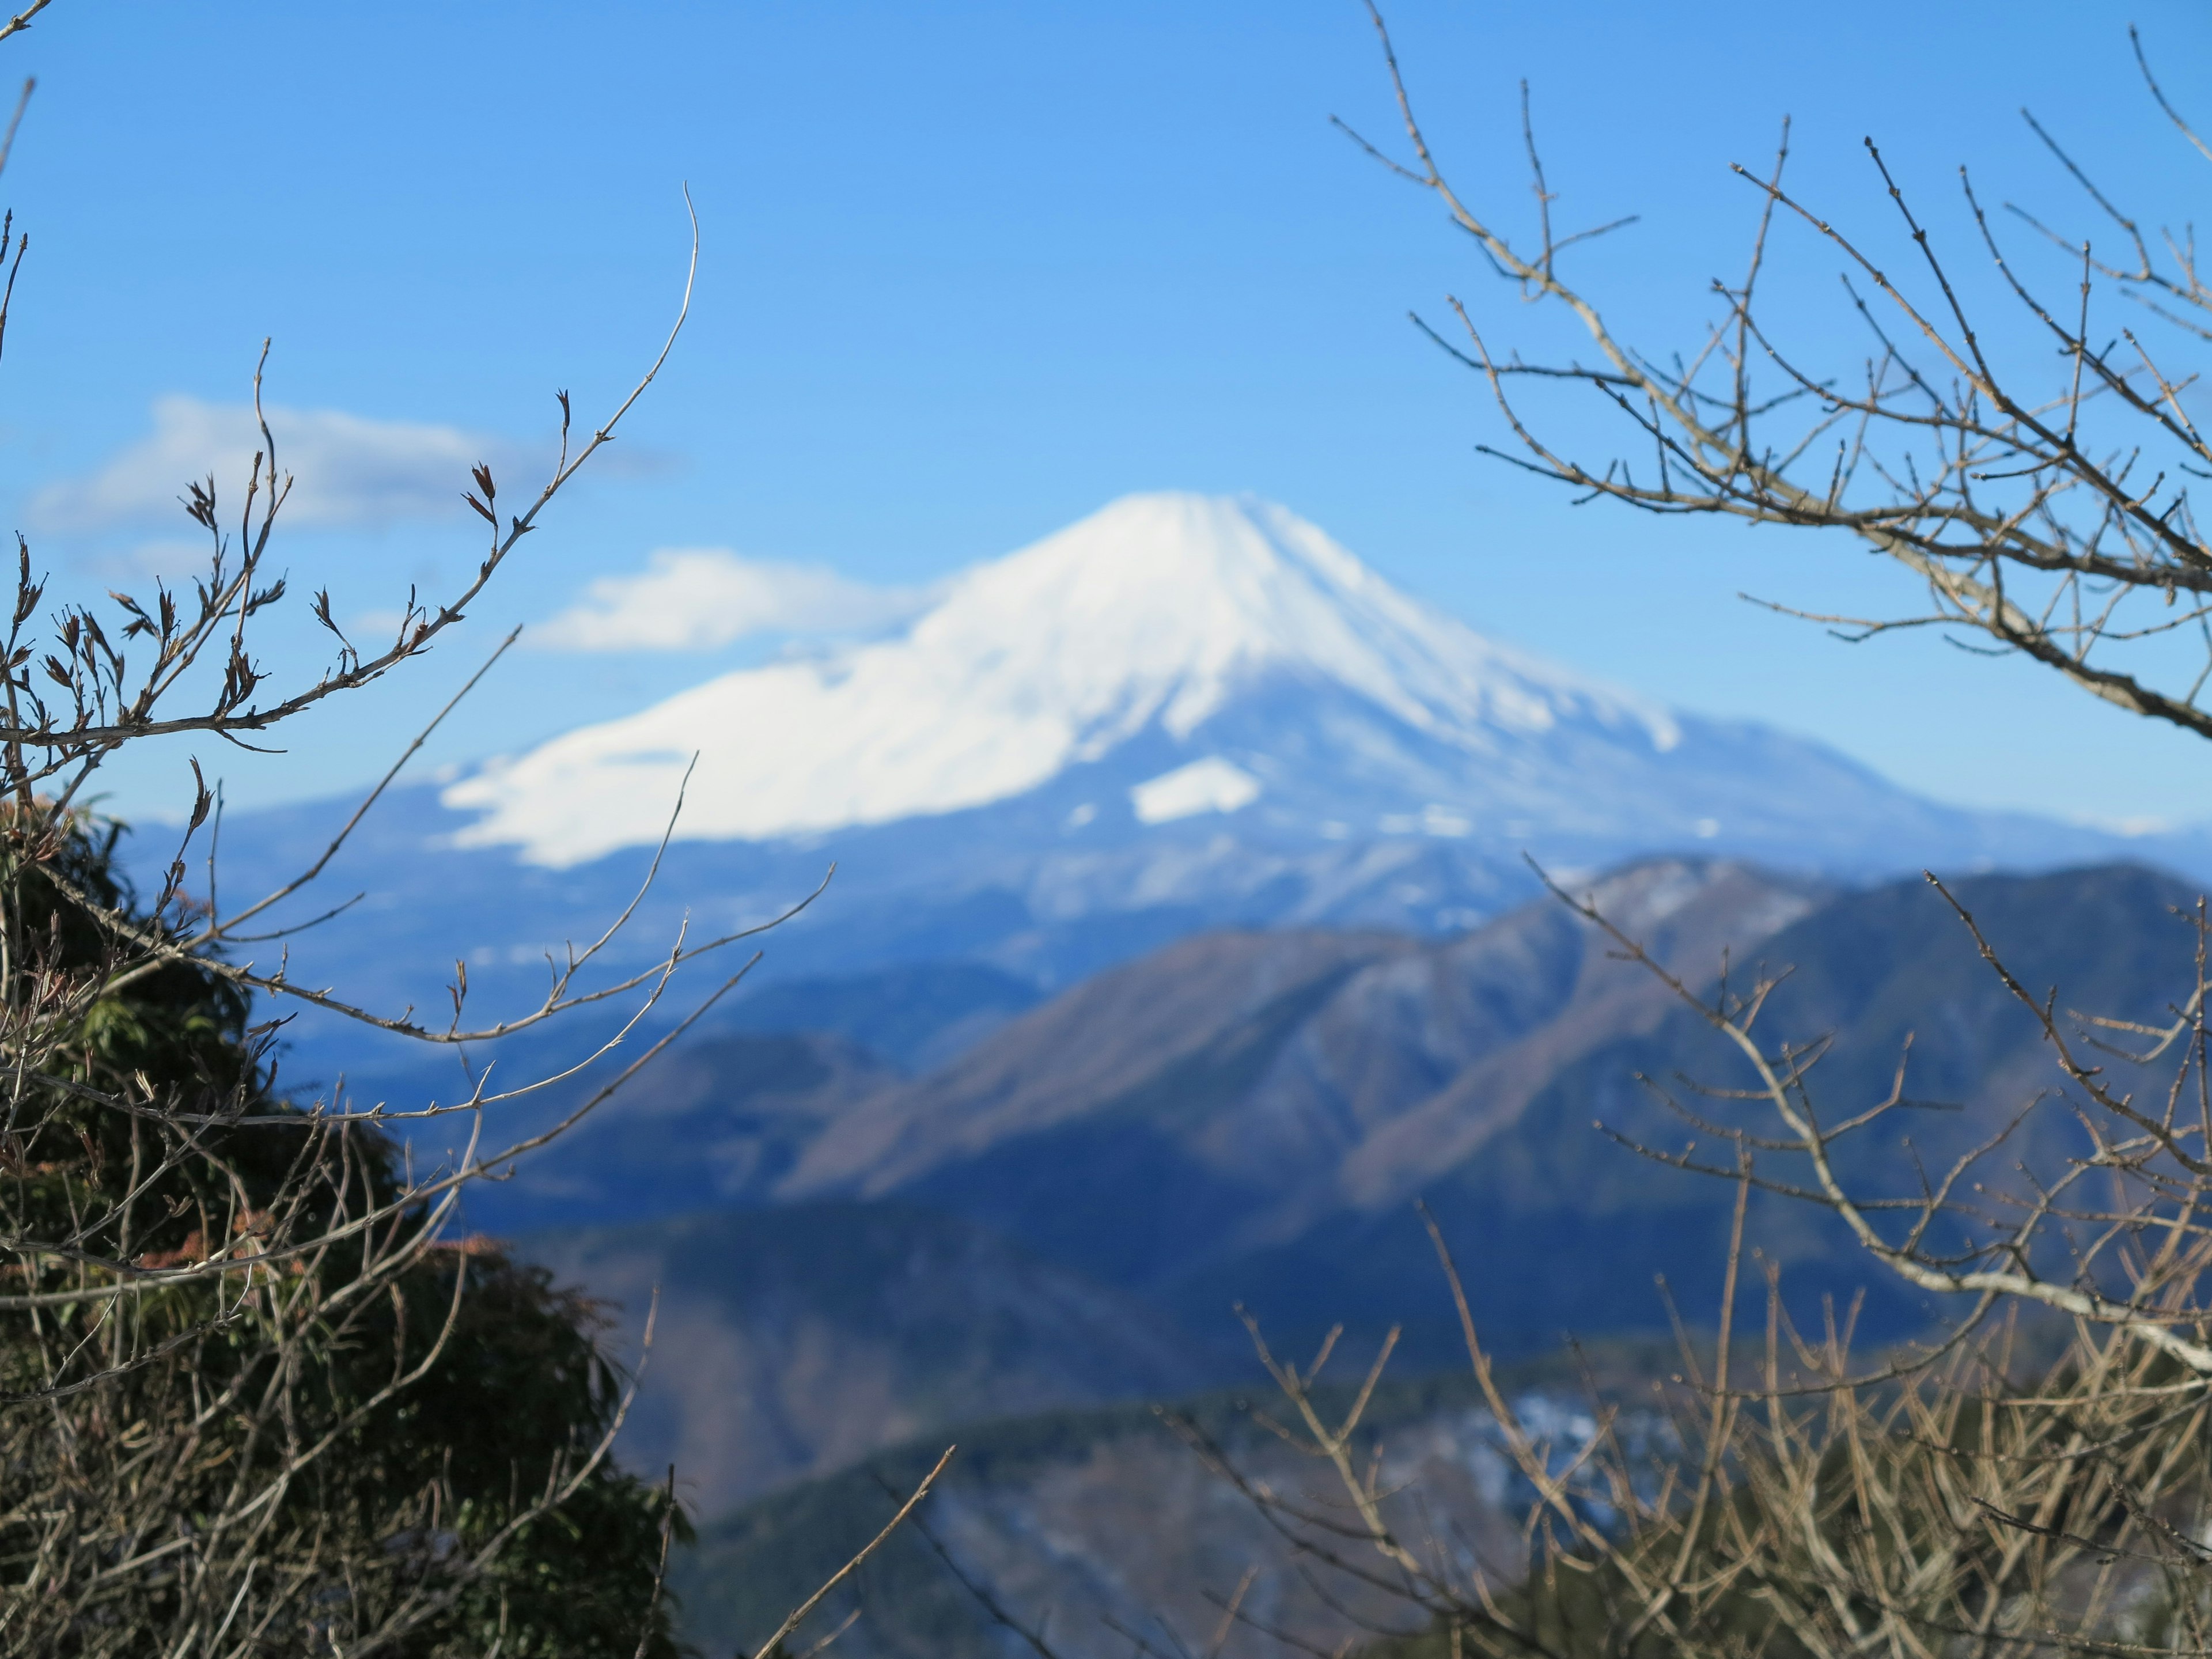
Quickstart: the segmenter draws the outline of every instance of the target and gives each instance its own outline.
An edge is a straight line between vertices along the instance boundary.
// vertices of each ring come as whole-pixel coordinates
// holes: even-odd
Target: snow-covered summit
[[[1151,731],[1185,744],[1244,693],[1285,684],[1352,699],[1393,726],[1477,763],[1570,726],[1649,755],[1674,749],[1680,730],[1666,711],[1498,644],[1396,590],[1311,524],[1259,500],[1162,494],[1130,496],[1028,548],[967,570],[905,634],[825,660],[789,661],[725,675],[630,717],[582,728],[480,770],[446,791],[446,805],[480,814],[464,842],[514,845],[532,863],[567,866],[659,836],[690,757],[698,756],[678,834],[686,839],[763,841],[959,811],[1019,796]],[[1214,811],[1249,795],[1213,774]]]

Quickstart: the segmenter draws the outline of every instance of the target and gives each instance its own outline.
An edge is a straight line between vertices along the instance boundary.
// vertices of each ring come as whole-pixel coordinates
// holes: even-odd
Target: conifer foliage
[[[48,1654],[213,1652],[477,1653],[629,1654],[653,1611],[665,1499],[604,1458],[623,1381],[594,1346],[594,1310],[484,1241],[434,1237],[432,1206],[408,1203],[394,1141],[370,1123],[325,1121],[273,1095],[241,992],[190,957],[119,977],[99,916],[135,910],[112,866],[113,837],[77,823],[46,834],[11,819],[0,868],[9,1013],[39,1027],[36,1049],[15,1048],[16,1123],[0,1143],[0,1226],[9,1238],[70,1239],[72,1249],[16,1254],[6,1266],[0,1326],[0,1460],[9,1486],[0,1539],[10,1603],[6,1651]]]

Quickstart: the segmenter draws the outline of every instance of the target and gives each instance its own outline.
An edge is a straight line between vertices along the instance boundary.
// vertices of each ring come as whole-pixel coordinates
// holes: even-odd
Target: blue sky
[[[1327,123],[1333,113],[1388,135],[1387,83],[1354,0],[1065,4],[167,5],[58,0],[0,64],[40,84],[1,191],[33,236],[0,369],[0,503],[66,585],[179,566],[185,526],[165,471],[225,438],[264,335],[274,336],[270,392],[311,457],[368,432],[376,463],[326,473],[286,546],[289,568],[359,618],[453,581],[479,550],[455,505],[468,453],[496,457],[519,495],[566,386],[586,418],[612,406],[665,330],[683,274],[688,180],[704,240],[692,325],[608,468],[577,489],[450,648],[301,731],[281,761],[224,760],[236,800],[326,793],[374,774],[507,627],[561,614],[592,581],[645,570],[656,550],[714,548],[909,590],[1027,542],[1131,489],[1255,490],[1314,519],[1393,579],[1489,631],[1692,709],[1758,717],[1810,733],[1945,799],[2106,819],[2212,818],[2212,755],[2026,672],[1909,638],[1850,648],[1741,603],[1741,589],[1816,608],[1898,610],[1910,589],[1852,545],[1583,507],[1472,453],[1499,434],[1478,390],[1407,324],[1455,291],[1529,342],[1547,338],[1425,199],[1364,161]],[[1560,213],[1577,223],[1642,213],[1584,271],[1638,339],[1689,341],[1711,276],[1735,271],[1754,203],[1727,164],[1762,160],[1790,113],[1799,190],[1843,220],[1885,211],[1857,143],[1871,132],[1954,235],[1954,167],[1969,161],[1994,195],[2080,209],[2017,118],[2027,103],[2154,217],[2185,218],[2212,173],[2167,131],[2134,79],[2124,25],[2140,22],[2178,97],[2212,114],[2203,9],[2167,4],[1489,5],[1409,0],[1389,9],[1410,80],[1462,186],[1510,218],[1528,215],[1515,88],[1528,77]],[[633,708],[765,647],[756,639],[692,651],[515,653],[430,758],[463,760]],[[143,815],[174,801],[180,753],[120,771],[112,804]],[[1816,344],[1840,322],[1810,285],[1784,301]]]

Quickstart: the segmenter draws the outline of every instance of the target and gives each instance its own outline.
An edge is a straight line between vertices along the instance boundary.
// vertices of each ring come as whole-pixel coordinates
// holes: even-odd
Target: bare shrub
[[[2124,250],[2117,260],[2012,204],[1994,215],[1960,168],[1961,209],[1976,277],[1993,264],[2006,316],[1976,315],[1986,286],[1963,273],[1899,187],[1871,137],[1865,148],[1890,221],[1853,231],[1796,199],[1785,185],[1789,125],[1763,177],[1735,167],[1757,195],[1759,214],[1740,285],[1713,284],[1717,315],[1687,350],[1645,351],[1613,331],[1600,303],[1570,279],[1568,250],[1620,229],[1623,222],[1560,234],[1523,88],[1522,125],[1539,216],[1533,239],[1516,240],[1445,176],[1419,125],[1380,14],[1370,5],[1412,158],[1401,162],[1356,132],[1351,136],[1395,174],[1429,192],[1523,301],[1562,311],[1595,349],[1595,361],[1528,362],[1499,344],[1468,305],[1451,298],[1449,331],[1421,324],[1437,343],[1482,377],[1513,443],[1486,452],[1576,491],[1661,514],[1699,514],[1849,534],[1923,579],[1928,608],[1900,617],[1818,617],[1857,638],[1899,628],[1959,628],[1994,650],[2039,662],[2118,707],[2212,737],[2212,716],[2198,705],[2212,665],[2212,556],[2196,520],[2190,489],[2212,456],[2184,400],[2197,375],[2190,356],[2212,333],[2212,303],[2187,229],[2150,231],[2097,187],[2031,113],[2032,133],[2084,192],[2084,206]],[[1810,362],[1765,325],[1759,300],[1791,231],[1837,258],[1849,314],[1865,329],[1864,359],[1843,369]],[[1630,443],[1624,453],[1586,462],[1563,453],[1522,400],[1541,386],[1589,393],[1619,418]],[[2160,88],[2136,41],[2148,92],[2186,142],[2212,157]],[[2007,222],[2027,245],[2029,258],[1999,233]],[[2124,321],[2105,319],[2112,299],[2124,302]]]
[[[1683,1340],[1680,1376],[1646,1405],[1592,1391],[1589,1434],[1565,1443],[1499,1392],[1454,1266],[1431,1227],[1475,1373],[1532,1498],[1520,1551],[1488,1561],[1427,1523],[1418,1494],[1385,1489],[1352,1414],[1334,1423],[1310,1407],[1310,1375],[1257,1344],[1310,1454],[1336,1471],[1343,1501],[1322,1514],[1247,1485],[1304,1569],[1395,1593],[1404,1616],[1374,1627],[1387,1649],[1543,1659],[1606,1656],[2200,1654],[2212,1648],[2212,1083],[2206,1075],[2206,912],[2176,919],[2195,933],[2197,969],[2158,1020],[2068,1012],[2057,990],[2021,982],[1966,909],[1931,877],[1972,949],[2038,1021],[2052,1063],[2048,1085],[1945,1166],[1845,1156],[1908,1109],[1909,1044],[1885,1098],[1832,1098],[1820,1085],[1831,1034],[1769,1029],[1779,972],[1692,983],[1669,973],[1588,902],[1553,890],[1711,1026],[1720,1052],[1711,1075],[1663,1095],[1685,1127],[1685,1144],[1634,1150],[1735,1187],[1735,1229],[1711,1347]],[[1369,153],[1436,198],[1522,299],[1561,307],[1595,347],[1594,362],[1527,362],[1455,299],[1447,349],[1481,375],[1515,443],[1503,457],[1592,499],[1850,534],[1923,580],[1927,609],[1905,617],[1822,619],[1858,638],[1894,628],[1948,627],[2047,666],[2121,708],[2212,736],[2199,696],[2212,672],[2212,561],[2189,495],[2212,458],[2186,404],[2212,304],[2186,234],[2148,234],[2030,116],[2030,125],[2123,249],[2117,259],[2010,208],[2014,230],[2063,264],[2063,288],[2030,271],[1961,171],[1963,220],[2033,349],[2008,353],[1869,140],[1869,156],[1900,246],[1821,216],[1784,187],[1787,137],[1756,188],[1759,222],[1741,286],[1716,285],[1717,319],[1689,351],[1650,354],[1622,340],[1562,265],[1571,247],[1614,227],[1561,235],[1523,101],[1539,224],[1519,243],[1446,179],[1418,122],[1381,18],[1373,9],[1412,159]],[[1848,1310],[1807,1334],[1769,1273],[1764,1334],[1743,1336],[1747,1208],[1755,1192],[1826,1211],[1870,1267],[1932,1297],[1944,1322],[1917,1344],[1855,1359]],[[1766,329],[1756,299],[1788,229],[1836,257],[1869,343],[1863,368],[1842,375],[1811,367]],[[1534,386],[1593,392],[1626,423],[1635,453],[1585,463],[1564,453],[1526,403]],[[2148,93],[2187,143],[2212,156],[2154,80],[2136,44]],[[2115,295],[2131,308],[2116,326],[2092,307]]]
[[[593,1110],[736,981],[741,965],[559,1123],[522,1137],[500,1133],[508,1107],[583,1068],[475,1089],[451,1103],[293,1097],[275,1087],[273,1053],[286,1018],[299,1008],[453,1051],[606,1003],[623,1011],[622,1030],[583,1062],[597,1063],[665,996],[678,971],[749,936],[672,939],[646,972],[599,970],[636,902],[561,962],[536,1003],[478,1020],[457,968],[449,1020],[378,1008],[290,975],[285,946],[346,841],[428,732],[419,733],[319,856],[239,903],[188,878],[220,819],[216,794],[195,759],[186,825],[155,891],[134,891],[117,861],[117,833],[82,805],[102,766],[135,744],[168,738],[249,746],[332,698],[357,695],[438,645],[651,385],[689,313],[690,276],[661,352],[600,423],[578,431],[560,392],[558,459],[520,505],[479,465],[465,493],[486,537],[475,572],[441,600],[408,594],[396,630],[377,644],[349,638],[323,592],[303,602],[331,646],[320,673],[290,681],[264,668],[256,647],[293,596],[273,550],[291,484],[268,424],[243,478],[186,482],[181,506],[206,538],[206,562],[191,581],[89,600],[53,597],[21,538],[0,668],[0,1653],[30,1655],[665,1654],[674,1651],[659,1574],[683,1520],[665,1488],[614,1468],[607,1455],[630,1395],[599,1346],[597,1310],[487,1241],[454,1234],[459,1194]],[[412,1123],[456,1114],[468,1124],[466,1150],[436,1167],[418,1169],[398,1138]],[[26,240],[0,230],[0,342]],[[40,0],[0,28],[3,41],[46,9]]]

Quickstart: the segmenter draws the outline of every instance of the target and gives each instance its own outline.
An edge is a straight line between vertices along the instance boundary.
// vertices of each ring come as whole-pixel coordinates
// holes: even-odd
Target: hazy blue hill
[[[860,1098],[901,1083],[909,1071],[954,1056],[1036,1002],[1040,993],[1025,982],[979,964],[943,963],[857,975],[772,983],[718,1010],[553,1144],[519,1164],[511,1176],[470,1194],[471,1224],[491,1231],[636,1220],[714,1206],[763,1204],[803,1151]],[[557,1120],[592,1097],[643,1045],[634,1041],[586,1073],[548,1089],[496,1120],[503,1131]],[[452,1097],[462,1074],[449,1062],[361,1081],[379,1097]],[[525,1066],[544,1060],[517,1044],[510,1058]]]
[[[1237,1369],[1221,1345],[1194,1341],[1149,1308],[958,1218],[898,1204],[829,1203],[770,1210],[710,1212],[617,1228],[563,1228],[522,1238],[520,1250],[611,1306],[617,1352],[638,1353],[648,1310],[659,1298],[650,1360],[618,1450],[634,1468],[678,1467],[689,1502],[709,1514],[802,1476],[841,1466],[922,1430],[984,1416],[1182,1392]]]
[[[1468,1261],[1484,1316],[1510,1349],[1546,1341],[1565,1327],[1589,1333],[1663,1324],[1653,1278],[1663,1273],[1693,1309],[1710,1298],[1728,1206],[1727,1188],[1643,1160],[1596,1131],[1594,1120],[1670,1152],[1691,1136],[1638,1077],[1744,1084],[1736,1061],[1662,984],[1613,957],[1602,937],[1548,898],[1452,940],[1304,932],[1200,935],[1102,975],[1006,1024],[933,1073],[860,1095],[794,1157],[774,1197],[896,1197],[965,1215],[1085,1275],[1123,1287],[1197,1330],[1224,1329],[1228,1304],[1242,1299],[1310,1334],[1340,1317],[1371,1328],[1403,1320],[1419,1352],[1447,1352],[1455,1340],[1436,1295],[1437,1269],[1410,1206],[1425,1197]],[[1922,881],[1845,894],[1722,861],[1657,860],[1593,884],[1602,906],[1692,983],[1710,983],[1726,952],[1793,969],[1766,1014],[1771,1034],[1835,1043],[1816,1080],[1838,1116],[1881,1099],[1911,1031],[1911,1107],[1846,1150],[1847,1166],[1889,1191],[1913,1178],[1895,1138],[1907,1132],[1930,1162],[1983,1138],[2056,1079],[2034,1022],[1990,973],[1942,899]],[[2112,866],[2036,877],[1973,877],[1955,886],[2028,984],[2062,988],[2061,1006],[2144,1018],[2186,992],[2193,934],[2170,913],[2191,897],[2180,882],[2138,866]],[[1810,1210],[1762,1202],[1759,1241],[1804,1297],[1857,1288],[1867,1264]],[[2051,1163],[2072,1146],[2070,1121],[2055,1103],[2023,1130],[2021,1150]],[[1872,1317],[1893,1332],[1926,1316],[1923,1304],[1877,1278]]]
[[[477,1185],[467,1196],[468,1223],[475,1229],[506,1234],[549,1227],[599,1225],[659,1218],[714,1206],[760,1205],[806,1146],[855,1102],[902,1080],[902,1073],[878,1055],[842,1036],[805,1030],[767,1033],[695,1032],[649,1062],[633,1079],[546,1147],[520,1160],[498,1182]],[[590,1071],[491,1112],[490,1133],[513,1138],[561,1119],[590,1101],[641,1046],[633,1042]],[[452,1097],[464,1091],[459,1066],[452,1063],[366,1083],[381,1097]],[[422,1153],[456,1139],[455,1119],[416,1136]]]
[[[766,975],[759,990],[737,998],[709,1023],[714,1030],[764,1033],[808,1032],[839,1035],[891,1061],[908,1073],[924,1072],[942,1064],[1042,1000],[1043,994],[1034,981],[979,963],[948,961],[902,964],[865,974],[780,979]]]

